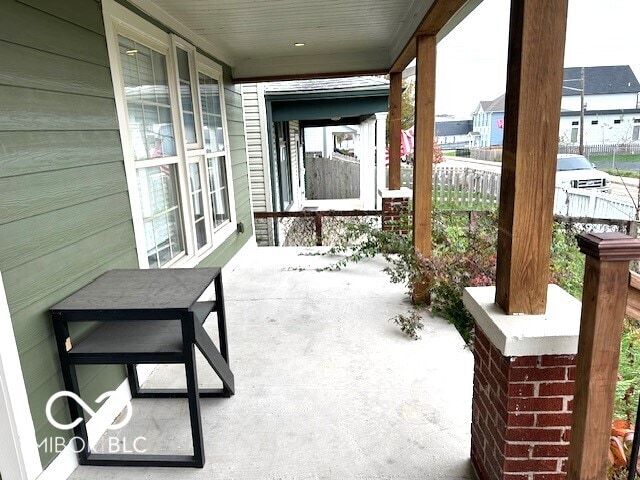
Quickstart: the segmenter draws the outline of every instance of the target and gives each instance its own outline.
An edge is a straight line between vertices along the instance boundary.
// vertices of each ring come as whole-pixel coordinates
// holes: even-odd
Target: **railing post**
[[[316,246],[322,246],[323,242],[322,221],[323,216],[320,212],[315,212],[315,224],[316,242]]]
[[[579,234],[578,241],[580,249],[586,256],[579,341],[577,359],[576,378],[567,480],[599,480],[606,477],[609,445],[622,330],[627,298],[630,260],[640,258],[640,241],[620,233]]]

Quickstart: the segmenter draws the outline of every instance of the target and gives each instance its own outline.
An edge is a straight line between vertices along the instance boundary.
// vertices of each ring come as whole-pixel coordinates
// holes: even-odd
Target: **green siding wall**
[[[65,435],[49,425],[44,412],[47,399],[63,387],[48,308],[110,268],[137,268],[134,236],[100,4],[93,0],[67,0],[60,2],[45,0],[2,0],[0,4],[0,103],[2,111],[0,118],[0,265],[10,309],[37,438],[40,442],[49,437]],[[233,235],[201,265],[224,265],[251,236],[251,216],[240,91],[227,77],[226,97],[237,216],[245,225],[245,233]],[[122,367],[84,366],[77,370],[85,399],[92,399],[120,384],[125,375]],[[58,401],[53,412],[59,421],[68,421],[65,401]],[[55,455],[41,450],[42,464],[47,465]]]
[[[45,416],[45,404],[50,396],[63,388],[48,308],[110,268],[137,267],[137,259],[114,99],[99,3],[89,0],[54,2],[27,0],[0,2],[0,102],[2,109],[0,126],[0,265],[10,309],[38,442],[53,436],[69,436],[50,425]],[[85,399],[92,399],[123,382],[124,372],[121,367],[86,366],[78,371]],[[55,404],[55,418],[68,420],[65,401]],[[54,458],[54,453],[40,451],[45,466]]]

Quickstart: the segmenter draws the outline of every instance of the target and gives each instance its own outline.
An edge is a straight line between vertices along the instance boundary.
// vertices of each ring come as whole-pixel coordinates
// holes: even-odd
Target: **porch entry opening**
[[[360,191],[361,163],[355,152],[355,148],[357,137],[356,131],[352,128],[347,126],[337,126],[333,127],[319,127],[305,128],[304,132],[305,142],[305,153],[304,160],[306,200],[327,200],[360,199]]]

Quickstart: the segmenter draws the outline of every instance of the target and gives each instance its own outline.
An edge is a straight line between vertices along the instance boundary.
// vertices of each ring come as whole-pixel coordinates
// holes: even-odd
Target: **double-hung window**
[[[140,267],[151,268],[195,265],[235,231],[235,217],[221,67],[197,51],[191,44],[148,23],[112,0],[104,0],[105,21],[114,86]]]

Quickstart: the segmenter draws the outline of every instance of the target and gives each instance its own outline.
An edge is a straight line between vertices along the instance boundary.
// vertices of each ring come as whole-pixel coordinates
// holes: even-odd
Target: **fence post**
[[[314,216],[315,218],[315,224],[316,242],[316,246],[322,246],[323,242],[323,238],[322,227],[323,227],[322,222],[323,215],[319,212],[315,212]]]
[[[595,192],[589,192],[589,207],[588,211],[590,217],[595,218],[596,202],[596,196]]]

